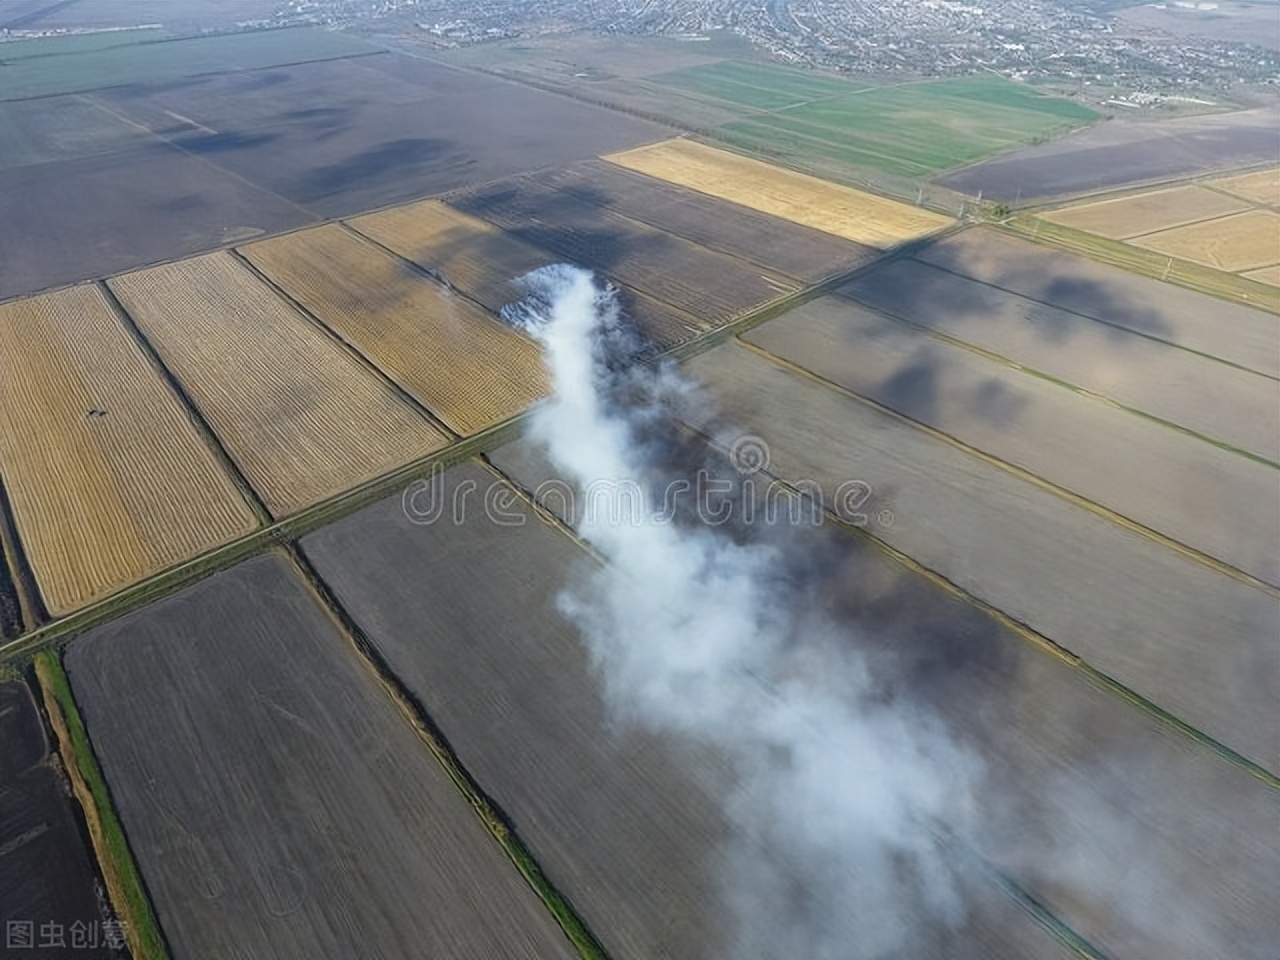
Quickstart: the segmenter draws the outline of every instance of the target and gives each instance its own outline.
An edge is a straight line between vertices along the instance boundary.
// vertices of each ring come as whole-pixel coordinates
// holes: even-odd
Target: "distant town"
[[[1145,97],[1200,91],[1225,91],[1241,85],[1280,84],[1280,54],[1264,28],[1256,32],[1259,43],[1214,39],[1210,30],[1203,36],[1169,33],[1130,22],[1117,14],[1135,4],[1049,0],[883,0],[874,4],[827,0],[590,0],[389,0],[373,4],[351,0],[294,0],[278,14],[281,22],[321,22],[340,27],[374,23],[387,31],[416,31],[441,46],[455,47],[557,33],[655,35],[694,41],[727,30],[762,48],[779,61],[860,74],[911,76],[950,76],[988,70],[1009,78],[1124,89]],[[1184,2],[1143,6],[1176,12],[1184,19],[1229,19],[1216,2]],[[1276,34],[1277,4],[1229,4],[1269,25]]]

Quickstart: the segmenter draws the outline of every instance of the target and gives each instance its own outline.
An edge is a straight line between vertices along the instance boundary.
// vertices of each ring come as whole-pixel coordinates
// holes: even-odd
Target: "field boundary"
[[[110,792],[72,693],[68,679],[56,651],[46,650],[37,656],[34,666],[46,710],[76,798],[83,812],[111,902],[124,924],[124,932],[133,960],[168,960],[169,954],[164,937],[111,798]]]
[[[550,913],[583,960],[607,960],[608,956],[570,901],[552,884],[518,833],[512,821],[469,773],[443,732],[431,717],[424,703],[403,683],[374,643],[347,610],[307,557],[301,545],[291,543],[285,550],[295,570],[319,603],[353,647],[361,661],[370,671],[495,840]]]

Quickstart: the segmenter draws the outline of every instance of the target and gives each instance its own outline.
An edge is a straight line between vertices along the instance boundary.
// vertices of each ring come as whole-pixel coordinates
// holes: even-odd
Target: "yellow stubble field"
[[[1280,214],[1265,210],[1251,210],[1212,220],[1148,234],[1130,241],[1134,245],[1176,258],[1196,262],[1232,273],[1255,270],[1280,262]]]
[[[1216,188],[1259,204],[1268,205],[1273,207],[1280,206],[1280,167],[1215,180],[1210,183]]]
[[[49,613],[60,616],[256,528],[256,515],[179,400],[96,285],[82,285],[0,306],[0,467],[20,538]]]
[[[682,138],[646,146],[603,157],[613,164],[872,247],[885,248],[941,230],[953,222],[948,216],[832,183]]]
[[[1163,189],[1112,199],[1078,204],[1043,214],[1045,220],[1111,239],[1120,240],[1248,210],[1249,204],[1198,185],[1184,185],[1168,189]]]
[[[554,256],[527,244],[485,221],[456,210],[437,200],[429,199],[355,218],[347,222],[352,228],[439,276],[444,281],[495,310],[519,297],[511,281],[531,271],[556,261]]]
[[[107,283],[179,381],[273,515],[282,517],[393,469],[443,446],[448,439],[348,350],[296,310],[229,253],[219,252],[117,277]]]
[[[544,396],[549,385],[540,350],[530,339],[499,322],[479,306],[418,274],[413,267],[338,224],[328,224],[245,246],[241,251],[255,266],[459,434],[468,435],[507,418]]]

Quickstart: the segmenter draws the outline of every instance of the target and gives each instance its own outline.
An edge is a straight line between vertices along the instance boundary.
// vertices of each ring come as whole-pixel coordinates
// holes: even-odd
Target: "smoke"
[[[926,710],[882,689],[848,631],[817,612],[792,560],[794,531],[753,526],[744,520],[713,526],[687,508],[671,518],[592,511],[579,518],[579,532],[607,561],[561,595],[560,608],[582,631],[616,720],[712,747],[729,759],[737,781],[723,801],[733,836],[719,857],[725,905],[736,923],[732,951],[739,956],[870,957],[917,954],[927,948],[926,930],[960,925],[966,913],[949,836],[966,831],[976,763]],[[505,315],[543,343],[555,394],[533,417],[530,434],[565,478],[580,487],[636,485],[661,501],[659,488],[689,473],[694,445],[681,438],[672,421],[706,399],[671,364],[638,362],[647,347],[620,314],[614,292],[585,271],[558,264],[525,277],[526,299]],[[741,483],[721,496],[742,497]]]

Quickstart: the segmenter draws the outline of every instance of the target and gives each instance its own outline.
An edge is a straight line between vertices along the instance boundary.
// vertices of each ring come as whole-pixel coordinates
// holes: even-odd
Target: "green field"
[[[725,61],[658,75],[647,79],[681,90],[704,95],[743,106],[774,110],[817,99],[850,94],[862,87],[844,81],[800,72],[770,65],[758,65]]]
[[[165,82],[200,74],[270,67],[374,52],[375,48],[347,35],[313,28],[291,28],[166,40],[149,31],[108,34],[115,40],[83,41],[61,49],[43,39],[8,43],[0,47],[0,101],[12,101],[145,82]],[[26,44],[39,44],[36,55],[22,55]],[[58,39],[59,41],[82,40],[78,36]],[[133,37],[132,42],[120,43],[122,37]]]
[[[712,98],[737,107],[742,119],[718,127],[711,135],[739,147],[803,164],[816,159],[913,178],[969,163],[1015,144],[1055,136],[1098,119],[1098,113],[1078,103],[1040,93],[1033,88],[992,75],[869,88],[838,79],[770,65],[726,61],[653,76],[649,81],[686,94]]]
[[[34,57],[53,56],[91,52],[143,42],[162,40],[169,36],[162,28],[133,30],[114,30],[88,33],[38,37],[27,39],[6,41],[0,44],[0,65],[7,65],[16,61]]]

